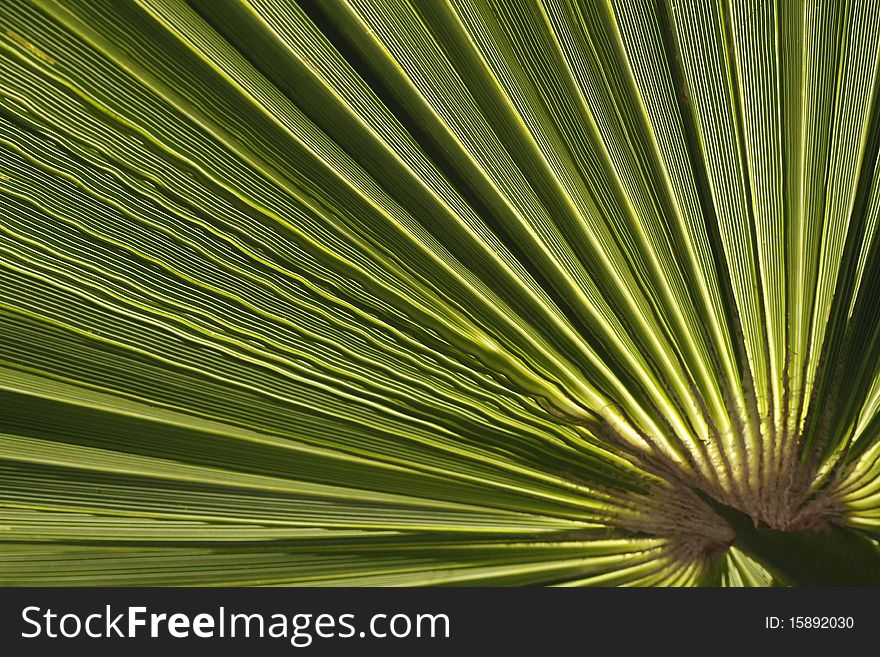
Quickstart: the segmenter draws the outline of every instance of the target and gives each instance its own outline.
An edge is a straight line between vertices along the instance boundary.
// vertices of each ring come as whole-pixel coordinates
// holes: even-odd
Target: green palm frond
[[[632,585],[869,583],[880,579],[880,300],[879,5],[873,2],[476,0],[14,0],[0,3],[0,580],[2,584]]]

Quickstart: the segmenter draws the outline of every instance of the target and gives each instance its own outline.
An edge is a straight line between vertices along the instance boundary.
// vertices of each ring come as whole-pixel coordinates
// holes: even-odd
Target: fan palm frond
[[[680,585],[880,582],[880,295],[878,75],[880,5],[871,2],[475,0],[64,0],[0,2],[0,584]]]

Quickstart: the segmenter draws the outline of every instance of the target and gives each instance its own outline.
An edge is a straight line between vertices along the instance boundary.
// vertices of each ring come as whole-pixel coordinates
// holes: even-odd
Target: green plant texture
[[[880,4],[869,0],[6,0],[0,3],[0,585],[507,585],[612,586],[880,584],[880,171]]]

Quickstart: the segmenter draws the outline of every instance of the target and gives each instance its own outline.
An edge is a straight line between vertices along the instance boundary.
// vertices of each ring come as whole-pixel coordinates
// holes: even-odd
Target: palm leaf
[[[0,584],[625,585],[868,583],[880,577],[880,297],[878,74],[880,8],[869,2],[658,2],[322,0],[13,0],[0,7]]]

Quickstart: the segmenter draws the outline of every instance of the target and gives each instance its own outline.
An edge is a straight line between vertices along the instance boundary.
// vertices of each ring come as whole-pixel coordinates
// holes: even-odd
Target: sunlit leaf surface
[[[880,537],[880,211],[878,76],[880,4],[871,1],[585,0],[9,0],[0,3],[0,584],[287,585],[770,585],[772,567],[733,545],[734,532],[705,499],[740,510],[761,527],[792,532],[835,524],[873,539]]]

